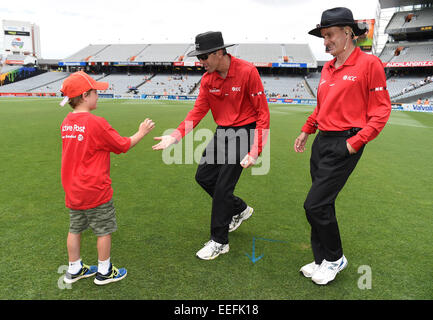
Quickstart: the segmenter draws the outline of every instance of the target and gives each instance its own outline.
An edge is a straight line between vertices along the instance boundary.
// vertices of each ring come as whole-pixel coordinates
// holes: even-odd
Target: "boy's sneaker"
[[[315,271],[317,271],[320,266],[320,265],[315,263],[315,261],[313,261],[313,262],[303,266],[300,270],[300,271],[305,277],[310,278],[312,277]]]
[[[201,259],[206,260],[210,260],[214,259],[220,255],[229,252],[229,244],[220,244],[212,240],[211,240],[206,243],[205,244],[203,248],[196,253],[196,256]]]
[[[108,273],[104,275],[100,273],[98,271],[94,280],[94,283],[98,285],[104,285],[112,282],[116,282],[121,280],[126,277],[127,273],[127,271],[124,267],[119,269],[115,267],[110,263],[110,267]]]
[[[348,262],[344,255],[340,259],[334,262],[331,262],[324,260],[318,269],[313,275],[312,277],[312,281],[320,285],[325,285],[331,281],[335,279],[336,275],[345,268],[347,267],[348,263]]]
[[[91,277],[97,273],[97,266],[89,266],[81,262],[82,268],[81,266],[81,270],[77,273],[75,274],[71,274],[67,271],[64,277],[64,282],[68,284],[71,284],[83,278]]]
[[[232,217],[232,220],[229,226],[229,232],[233,232],[234,231],[240,226],[243,221],[248,219],[249,218],[250,218],[254,211],[254,209],[248,206],[247,207],[244,211],[239,214]]]

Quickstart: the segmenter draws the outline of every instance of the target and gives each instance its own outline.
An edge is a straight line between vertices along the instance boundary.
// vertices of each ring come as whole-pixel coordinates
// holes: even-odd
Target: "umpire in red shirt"
[[[309,135],[319,130],[312,145],[310,164],[310,170],[312,185],[304,204],[307,218],[311,226],[311,245],[315,261],[302,267],[300,271],[318,285],[324,285],[333,280],[337,274],[347,266],[347,260],[344,256],[335,211],[335,200],[354,169],[362,154],[366,144],[377,136],[384,127],[389,118],[391,107],[383,65],[378,57],[364,53],[354,43],[354,38],[367,32],[367,25],[355,23],[352,13],[348,8],[339,7],[323,11],[321,19],[321,23],[308,34],[323,38],[326,51],[336,58],[324,64],[317,93],[317,106],[302,128],[302,132],[295,141],[294,148],[296,152],[303,152]]]
[[[258,71],[251,63],[234,57],[227,53],[226,48],[232,45],[224,44],[221,32],[214,32],[210,31],[196,36],[195,43],[195,50],[189,53],[188,56],[196,56],[206,70],[201,80],[199,94],[193,108],[187,115],[185,119],[172,134],[155,138],[159,143],[153,146],[153,150],[161,150],[179,141],[200,122],[210,109],[214,119],[218,126],[213,138],[206,148],[203,154],[195,176],[197,182],[212,197],[211,231],[210,239],[196,255],[199,259],[210,260],[229,251],[228,233],[237,229],[241,223],[252,215],[253,211],[242,199],[234,195],[234,190],[243,169],[254,165],[265,144],[269,128],[270,114],[262,83]]]

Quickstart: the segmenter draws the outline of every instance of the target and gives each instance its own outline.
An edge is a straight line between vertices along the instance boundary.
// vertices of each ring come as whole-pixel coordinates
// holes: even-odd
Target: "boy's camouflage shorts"
[[[70,225],[69,232],[75,234],[79,234],[90,227],[93,231],[96,236],[104,236],[112,233],[117,230],[117,226],[115,213],[115,209],[112,198],[110,201],[101,205],[97,207],[85,210],[76,210],[70,209]]]

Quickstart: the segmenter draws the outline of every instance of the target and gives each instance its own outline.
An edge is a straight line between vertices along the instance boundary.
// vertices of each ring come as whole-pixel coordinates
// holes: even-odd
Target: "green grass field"
[[[312,108],[307,106],[271,105],[271,169],[267,175],[253,175],[245,169],[235,192],[255,209],[255,215],[230,236],[230,252],[212,261],[201,261],[194,255],[209,238],[211,200],[194,180],[196,164],[164,165],[161,152],[152,151],[153,138],[182,121],[193,103],[158,101],[153,102],[100,100],[95,114],[105,117],[121,135],[129,136],[136,132],[140,120],[151,116],[157,127],[127,154],[112,155],[111,171],[119,231],[113,234],[112,260],[115,265],[128,268],[128,277],[121,282],[102,287],[95,286],[92,279],[80,280],[69,289],[62,289],[58,284],[67,264],[66,237],[69,225],[68,211],[64,206],[64,195],[60,179],[61,149],[60,124],[70,109],[58,107],[59,99],[18,99],[1,98],[0,103],[0,234],[2,242],[0,252],[0,299],[178,299],[182,300],[247,299],[281,300],[298,299],[433,299],[433,256],[432,252],[433,208],[432,186],[433,176],[433,114],[393,112],[388,124],[377,139],[368,144],[357,167],[337,200],[337,213],[344,250],[350,265],[329,285],[321,288],[298,273],[300,266],[313,261],[309,240],[310,229],[303,210],[303,203],[310,186],[309,163],[311,137],[304,155],[293,152],[293,143]],[[97,264],[96,238],[90,229],[82,237],[82,259],[89,264]],[[357,286],[364,274],[364,265],[371,269],[371,289],[362,290]],[[255,256],[264,255],[254,265],[245,254],[251,255],[253,238],[271,239],[275,241],[255,240]],[[210,114],[196,128],[216,129]]]

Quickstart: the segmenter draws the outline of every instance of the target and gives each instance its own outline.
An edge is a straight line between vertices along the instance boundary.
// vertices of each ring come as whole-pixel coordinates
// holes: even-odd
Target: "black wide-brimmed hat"
[[[322,13],[320,25],[319,23],[316,28],[308,32],[310,34],[318,37],[322,37],[321,33],[321,29],[336,26],[350,26],[357,37],[363,34],[368,31],[368,26],[364,23],[358,23],[353,19],[353,15],[351,10],[347,8],[343,7],[337,7],[330,9],[326,10]]]
[[[204,33],[198,34],[195,39],[195,49],[186,55],[190,57],[208,53],[221,49],[235,45],[233,44],[225,44],[221,32],[208,31]]]

